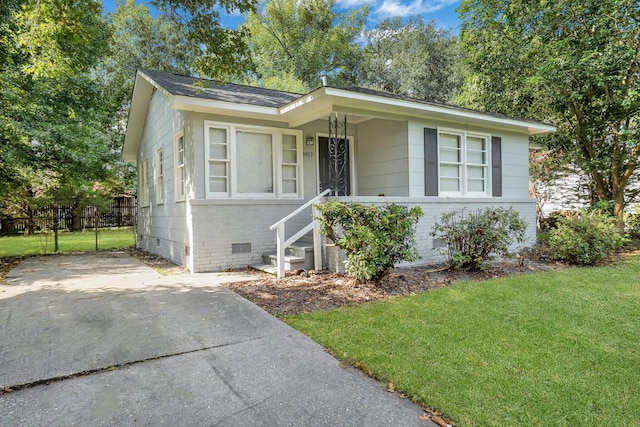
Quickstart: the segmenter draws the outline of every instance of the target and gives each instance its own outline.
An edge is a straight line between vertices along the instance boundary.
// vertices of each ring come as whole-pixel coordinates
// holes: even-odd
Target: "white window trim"
[[[184,130],[180,130],[174,137],[174,143],[175,175],[175,201],[180,202],[186,200],[186,166],[185,168],[186,158],[185,154],[186,150],[186,146],[184,136]],[[182,138],[183,144],[183,155],[182,164],[179,164],[179,151],[178,142],[180,138]]]
[[[159,205],[164,204],[165,182],[164,183],[165,168],[164,149],[165,148],[161,147],[156,150],[155,159],[156,159],[154,171],[155,179],[155,186],[156,204]]]
[[[491,135],[475,132],[468,132],[452,128],[438,127],[437,131],[438,145],[437,143],[438,161],[438,195],[446,197],[491,197],[491,187],[492,189],[491,176],[492,157],[491,148]],[[442,161],[440,158],[440,133],[444,133],[461,136],[462,140],[461,154],[462,158],[461,165],[461,187],[460,191],[445,191],[441,189],[441,172],[440,170]],[[485,192],[473,192],[467,191],[467,137],[476,137],[485,139],[486,149],[486,162],[484,166],[485,170]]]
[[[289,129],[212,121],[204,120],[205,171],[206,191],[207,198],[258,198],[262,199],[277,198],[302,198],[304,186],[302,172],[303,151],[302,142],[302,131]],[[238,193],[237,188],[237,180],[238,180],[236,155],[237,133],[243,131],[268,134],[272,135],[272,152],[273,178],[274,188],[272,193]],[[211,192],[209,186],[209,128],[225,129],[227,133],[227,192]],[[296,175],[297,179],[297,193],[283,193],[282,182],[282,168],[283,164],[282,145],[283,135],[292,135],[296,137],[297,155]]]

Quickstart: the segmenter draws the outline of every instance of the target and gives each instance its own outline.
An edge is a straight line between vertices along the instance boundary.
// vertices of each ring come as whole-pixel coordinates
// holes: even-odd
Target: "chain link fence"
[[[135,230],[137,206],[135,197],[115,197],[110,206],[101,210],[94,206],[75,206],[70,203],[61,203],[28,211],[26,215],[16,217],[0,214],[0,252],[0,256],[45,254],[62,252],[98,250],[119,247],[131,246],[135,244]]]

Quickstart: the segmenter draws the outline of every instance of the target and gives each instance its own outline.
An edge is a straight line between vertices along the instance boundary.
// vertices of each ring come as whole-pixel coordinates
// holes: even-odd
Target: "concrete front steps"
[[[294,271],[300,269],[309,270],[314,268],[314,252],[312,238],[304,237],[285,249],[285,272],[290,271]],[[262,263],[258,263],[250,264],[249,267],[254,269],[272,274],[277,275],[277,254],[273,252],[271,253],[264,253],[262,256]]]

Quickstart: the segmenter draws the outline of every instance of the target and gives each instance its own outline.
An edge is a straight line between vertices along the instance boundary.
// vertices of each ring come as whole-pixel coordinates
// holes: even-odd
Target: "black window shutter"
[[[424,128],[424,152],[425,174],[425,196],[438,196],[438,154],[437,129]]]
[[[491,161],[492,167],[492,197],[502,197],[502,166],[501,143],[501,137],[492,136],[491,141],[491,149],[492,157]]]

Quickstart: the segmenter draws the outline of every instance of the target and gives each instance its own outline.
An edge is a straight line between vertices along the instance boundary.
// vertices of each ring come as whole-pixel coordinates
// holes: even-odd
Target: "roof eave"
[[[122,152],[123,159],[126,161],[136,161],[141,138],[148,109],[149,103],[155,87],[148,78],[137,71],[135,79],[131,104],[128,117]]]
[[[464,109],[451,106],[417,102],[409,100],[362,93],[344,89],[328,87],[321,87],[307,95],[302,96],[298,99],[280,108],[280,113],[294,116],[297,110],[312,110],[311,105],[315,103],[326,103],[328,97],[333,105],[356,106],[360,108],[369,108],[373,111],[380,111],[393,112],[393,109],[402,111],[415,117],[422,117],[426,115],[439,116],[447,116],[451,118],[480,123],[496,125],[502,127],[526,129],[529,136],[546,134],[556,131],[556,126],[549,124],[501,116],[496,116],[478,111]]]
[[[183,111],[189,111],[209,113],[218,113],[220,114],[233,112],[238,113],[245,113],[254,116],[265,116],[273,118],[279,118],[280,112],[278,108],[272,107],[259,106],[248,104],[235,103],[226,101],[220,101],[180,95],[182,96],[175,96],[172,104],[172,108]]]

